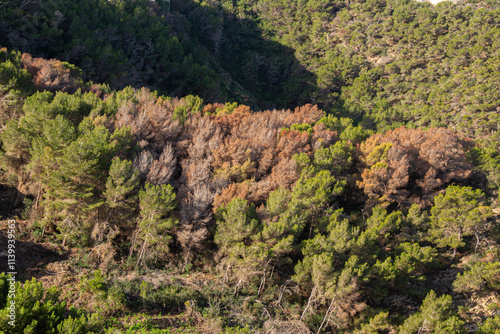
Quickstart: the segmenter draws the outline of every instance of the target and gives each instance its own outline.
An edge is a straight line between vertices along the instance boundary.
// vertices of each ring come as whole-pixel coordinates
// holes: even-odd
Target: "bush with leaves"
[[[20,334],[32,333],[77,334],[82,334],[96,332],[99,330],[99,321],[95,315],[86,315],[81,311],[71,308],[68,315],[65,302],[59,299],[60,291],[55,287],[44,289],[41,282],[37,282],[36,279],[23,283],[15,282],[15,278],[0,273],[0,288],[2,292],[0,295],[0,314],[1,318],[0,323],[0,330],[5,333]],[[11,305],[14,305],[15,311],[15,319],[9,318]],[[11,293],[11,284],[15,284],[15,294]],[[15,326],[8,323],[12,320]]]

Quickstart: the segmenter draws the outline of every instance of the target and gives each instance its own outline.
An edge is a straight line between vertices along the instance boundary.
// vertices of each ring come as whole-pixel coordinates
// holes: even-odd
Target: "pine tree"
[[[436,243],[438,247],[449,247],[453,249],[453,256],[455,256],[457,248],[466,245],[463,241],[463,236],[474,235],[476,238],[475,250],[477,250],[479,243],[479,235],[484,230],[487,219],[493,215],[491,207],[483,205],[486,197],[481,190],[468,187],[450,186],[446,189],[446,193],[438,195],[435,199],[435,204],[431,209],[431,221],[430,238]]]
[[[90,231],[94,222],[90,217],[98,217],[98,210],[106,202],[100,195],[105,189],[105,177],[109,170],[112,159],[122,148],[127,141],[118,141],[101,123],[104,119],[88,117],[84,119],[79,126],[80,135],[62,150],[58,152],[54,150],[49,146],[45,147],[40,157],[43,168],[40,178],[44,192],[41,204],[45,209],[45,221],[62,222],[57,224],[64,240],[73,243],[88,243],[90,236]]]
[[[241,243],[243,244],[248,243],[249,239],[256,231],[258,226],[258,222],[255,218],[255,209],[253,205],[249,205],[247,201],[243,199],[235,198],[231,202],[224,206],[219,208],[217,212],[217,230],[214,239],[215,243],[219,246],[221,253],[231,256],[231,249],[239,247],[237,245]]]
[[[264,264],[255,251],[260,246],[258,234],[260,225],[256,217],[255,207],[243,199],[235,198],[226,205],[219,208],[216,214],[217,229],[214,238],[214,242],[218,245],[219,249],[218,257],[221,258],[222,270],[226,272],[224,279],[229,281],[228,272],[234,272],[236,277],[240,283],[244,283],[262,271]]]
[[[140,208],[140,217],[134,239],[131,249],[131,253],[136,250],[136,245],[140,245],[140,249],[137,255],[136,269],[140,266],[144,260],[148,260],[155,259],[156,262],[169,252],[169,243],[171,239],[171,230],[177,225],[178,221],[176,218],[172,217],[171,212],[177,207],[176,196],[172,185],[153,185],[146,183],[145,188],[139,192]]]
[[[107,210],[104,222],[106,229],[109,229],[110,237],[122,232],[128,232],[133,226],[129,222],[133,215],[136,208],[137,196],[137,189],[139,185],[138,171],[134,169],[131,162],[117,157],[112,162],[106,184],[106,188],[103,194],[106,202]]]
[[[405,334],[411,334],[424,331],[439,334],[445,334],[462,333],[461,327],[462,329],[463,322],[454,313],[451,309],[452,303],[452,298],[446,294],[438,298],[434,291],[430,291],[427,295],[422,304],[419,311],[408,318],[400,328],[400,333]]]
[[[107,219],[109,219],[112,214],[118,214],[119,216],[128,215],[125,213],[121,215],[120,210],[125,212],[133,210],[132,205],[134,199],[130,197],[133,192],[139,184],[138,171],[134,169],[131,162],[127,160],[123,160],[119,158],[114,158],[110,167],[109,174],[106,184],[106,189],[103,194],[106,199],[106,203],[110,210]]]

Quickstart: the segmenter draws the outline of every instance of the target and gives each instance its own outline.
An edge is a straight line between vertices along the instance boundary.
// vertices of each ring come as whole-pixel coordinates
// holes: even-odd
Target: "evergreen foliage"
[[[71,308],[69,315],[66,309],[66,302],[60,300],[60,293],[56,287],[52,287],[49,289],[44,289],[41,283],[34,279],[25,283],[15,282],[15,294],[6,294],[2,295],[0,314],[2,317],[0,323],[0,330],[3,333],[23,334],[30,333],[67,333],[78,334],[91,333],[97,329],[97,318],[94,316],[87,316],[81,311]],[[1,272],[0,277],[1,286],[6,290],[10,288],[10,281],[11,277]],[[14,327],[10,323],[9,325],[11,301],[14,301],[15,313]]]
[[[0,3],[0,43],[12,50],[0,49],[0,213],[30,223],[22,237],[54,243],[82,254],[73,263],[96,270],[83,275],[80,289],[96,303],[84,306],[104,318],[145,312],[157,320],[128,320],[97,324],[96,316],[65,307],[56,288],[44,289],[39,281],[16,283],[17,333],[66,333],[165,332],[176,326],[186,332],[230,332],[461,333],[476,323],[479,333],[494,333],[499,327],[496,302],[484,307],[479,301],[494,300],[499,288],[498,214],[500,175],[498,75],[499,5],[491,1],[443,2],[436,5],[409,0],[288,1],[164,1],[46,0],[8,1]],[[0,274],[0,331],[7,332],[8,280]]]
[[[140,218],[134,238],[134,243],[140,245],[136,267],[141,266],[141,261],[154,259],[156,263],[163,256],[169,251],[168,247],[171,237],[168,233],[177,224],[177,220],[170,216],[171,211],[177,207],[176,196],[172,186],[168,185],[154,185],[146,183],[145,188],[139,192]],[[132,245],[131,252],[135,250],[134,245]]]
[[[414,333],[423,330],[429,331],[433,333],[461,333],[462,331],[463,322],[457,317],[451,309],[452,301],[451,296],[445,295],[438,297],[434,291],[430,291],[424,300],[418,312],[407,319],[400,328],[400,333]]]
[[[463,237],[469,235],[475,235],[479,244],[479,235],[485,228],[486,220],[492,215],[491,208],[483,205],[485,198],[483,193],[478,189],[474,190],[469,187],[450,186],[446,189],[446,193],[436,196],[434,205],[431,210],[431,236],[439,248],[447,246],[453,248],[455,253],[457,248],[466,245],[463,241]]]

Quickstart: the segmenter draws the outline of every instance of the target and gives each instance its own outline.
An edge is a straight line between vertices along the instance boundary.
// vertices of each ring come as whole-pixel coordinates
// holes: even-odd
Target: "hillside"
[[[495,1],[442,2],[436,5],[413,1],[174,1],[170,2],[85,0],[80,2],[38,0],[0,3],[0,170],[0,216],[16,220],[18,282],[35,277],[39,280],[17,286],[18,333],[30,328],[36,333],[330,333],[493,333],[500,330],[498,286],[500,270],[498,239],[500,171],[499,8]],[[12,332],[7,322],[8,276],[0,275],[0,331]],[[0,231],[0,251],[6,251],[8,227]]]

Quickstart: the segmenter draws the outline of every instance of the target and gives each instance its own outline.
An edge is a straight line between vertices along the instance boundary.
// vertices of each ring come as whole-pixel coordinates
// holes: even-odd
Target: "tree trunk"
[[[300,320],[302,321],[303,317],[304,317],[306,312],[310,305],[316,289],[316,285],[315,285],[312,290],[306,306],[301,316]]]
[[[475,233],[476,241],[475,249],[475,253],[477,253],[478,245],[479,247],[479,241],[480,243],[479,237],[477,233]]]
[[[140,252],[138,260],[136,264],[136,271],[138,267],[143,256],[144,252],[147,242],[148,235],[146,235],[142,248]]]
[[[266,272],[264,269],[263,274],[260,285],[258,291],[258,296],[259,296],[265,284],[266,276]]]
[[[330,311],[333,305],[335,298],[333,298],[328,309],[322,322],[317,332],[317,334],[319,334],[322,328],[330,313]]]
[[[131,246],[130,249],[129,256],[132,256],[132,252],[133,252],[135,245],[137,236],[139,231],[136,231],[134,235],[133,241]]]

